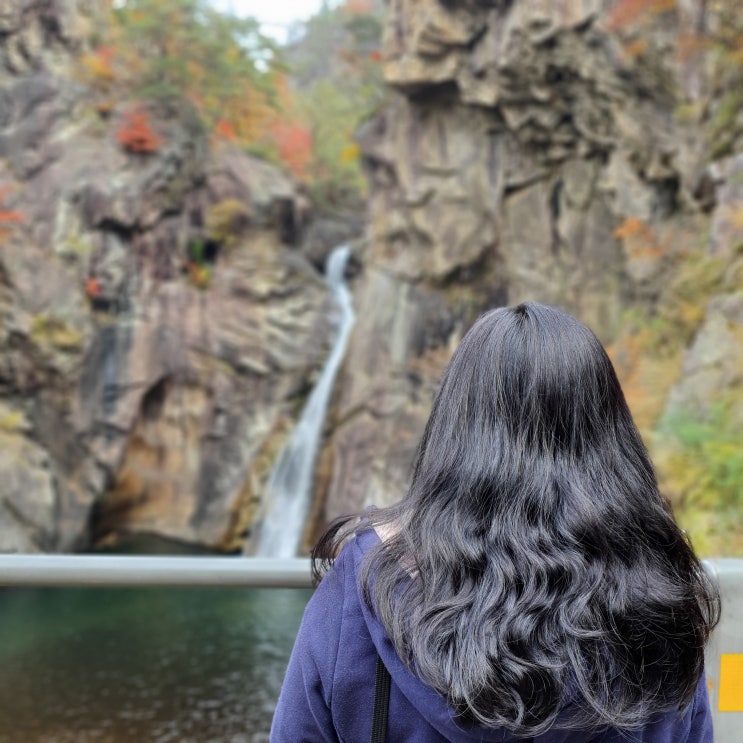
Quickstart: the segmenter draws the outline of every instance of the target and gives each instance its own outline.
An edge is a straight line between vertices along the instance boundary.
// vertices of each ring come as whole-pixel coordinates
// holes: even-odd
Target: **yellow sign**
[[[719,690],[719,702],[718,709],[722,712],[743,712],[743,654],[721,654]]]

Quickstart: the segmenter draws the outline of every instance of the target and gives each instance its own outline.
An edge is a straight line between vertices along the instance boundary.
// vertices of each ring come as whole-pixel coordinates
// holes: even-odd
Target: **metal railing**
[[[135,587],[151,586],[190,587],[228,587],[311,588],[310,560],[298,558],[287,559],[228,557],[195,557],[88,555],[0,555],[0,586],[78,586]]]
[[[0,586],[48,586],[131,587],[136,586],[306,588],[311,586],[310,565],[307,559],[280,559],[233,557],[94,556],[89,555],[0,555]],[[741,743],[743,739],[743,559],[705,560],[705,567],[719,583],[723,601],[722,619],[707,650],[707,675],[717,743]]]
[[[706,669],[715,729],[715,742],[720,743],[741,743],[743,739],[743,559],[715,559],[705,561],[705,566],[719,583],[722,599],[722,614],[721,621],[714,633],[707,650]]]

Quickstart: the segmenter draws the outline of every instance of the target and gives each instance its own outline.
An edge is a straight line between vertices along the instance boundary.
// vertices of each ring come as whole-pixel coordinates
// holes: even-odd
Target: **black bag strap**
[[[391,679],[389,672],[384,665],[378,654],[377,654],[374,702],[371,737],[371,743],[385,743],[386,737],[389,703]]]

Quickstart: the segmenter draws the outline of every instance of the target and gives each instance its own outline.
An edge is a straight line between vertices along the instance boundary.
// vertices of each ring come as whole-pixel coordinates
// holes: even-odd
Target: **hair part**
[[[334,521],[312,554],[317,577],[345,539],[361,529],[395,523],[394,535],[367,556],[361,576],[364,597],[386,629],[399,656],[419,678],[446,697],[463,722],[505,729],[518,736],[535,736],[556,725],[568,729],[637,728],[658,713],[690,703],[703,670],[705,644],[719,617],[719,596],[658,489],[654,471],[610,361],[599,340],[585,325],[556,308],[529,303],[487,312],[466,334],[446,369],[418,450],[409,491],[399,504]]]

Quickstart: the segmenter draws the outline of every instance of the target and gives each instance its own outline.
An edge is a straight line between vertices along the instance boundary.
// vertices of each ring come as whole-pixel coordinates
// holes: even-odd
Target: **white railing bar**
[[[179,556],[61,555],[0,554],[0,586],[130,586],[171,586],[274,587],[311,588],[310,561],[306,558],[284,558]],[[705,569],[716,579],[725,576],[743,576],[743,559],[730,558],[704,559]]]
[[[311,588],[310,560],[303,558],[281,559],[241,557],[120,556],[116,555],[28,555],[10,554],[0,556],[0,586],[68,586],[129,587],[151,586],[192,587],[226,587]]]
[[[701,561],[705,568],[716,578],[729,575],[743,575],[743,558],[707,558]]]

